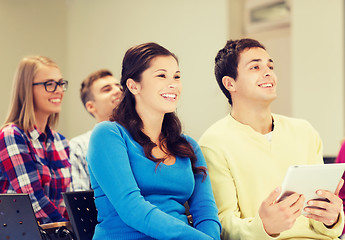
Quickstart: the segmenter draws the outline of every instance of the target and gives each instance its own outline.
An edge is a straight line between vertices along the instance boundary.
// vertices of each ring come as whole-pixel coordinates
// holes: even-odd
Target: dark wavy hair
[[[220,50],[215,58],[215,68],[214,70],[216,79],[219,86],[222,91],[227,98],[231,106],[232,104],[232,100],[230,92],[224,87],[222,80],[224,76],[228,76],[236,80],[238,72],[237,71],[240,54],[241,54],[243,50],[250,48],[254,48],[256,47],[260,48],[265,49],[265,48],[261,43],[253,39],[246,38],[238,40],[231,40],[227,41],[225,47]]]
[[[153,148],[157,146],[142,130],[143,128],[143,123],[136,111],[135,107],[136,103],[134,97],[127,87],[126,83],[129,78],[137,82],[141,82],[141,77],[143,72],[150,67],[151,61],[155,58],[161,56],[173,56],[178,63],[177,57],[168,50],[156,43],[150,42],[134,46],[126,51],[122,64],[121,85],[123,89],[123,98],[119,105],[114,109],[110,120],[117,122],[126,128],[130,133],[135,141],[136,141],[143,147],[145,156],[149,159],[157,163],[156,167],[166,159],[162,158],[155,158],[152,154]],[[159,140],[168,152],[167,154],[171,154],[175,156],[186,157],[190,158],[192,169],[194,173],[202,173],[205,179],[207,174],[205,167],[197,167],[195,166],[197,159],[194,150],[187,140],[182,135],[182,130],[181,123],[176,115],[173,111],[172,113],[166,113],[163,120],[161,133],[159,137]]]

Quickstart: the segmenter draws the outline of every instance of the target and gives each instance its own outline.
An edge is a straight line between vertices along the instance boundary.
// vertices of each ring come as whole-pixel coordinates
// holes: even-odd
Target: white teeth
[[[163,97],[168,98],[176,98],[176,94],[162,94]]]
[[[56,103],[60,103],[61,101],[61,99],[50,99],[50,102]]]
[[[259,86],[264,88],[268,87],[272,87],[274,85],[270,83],[266,83],[264,84],[260,84]]]

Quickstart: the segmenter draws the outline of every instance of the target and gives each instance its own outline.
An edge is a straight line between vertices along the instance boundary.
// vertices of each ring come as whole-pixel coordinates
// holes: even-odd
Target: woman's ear
[[[128,80],[127,78],[126,85],[127,87],[130,92],[134,95],[138,94],[139,93],[141,88],[140,83],[137,82],[130,78]]]
[[[232,78],[228,76],[224,76],[222,79],[223,86],[230,92],[235,91],[235,80]]]

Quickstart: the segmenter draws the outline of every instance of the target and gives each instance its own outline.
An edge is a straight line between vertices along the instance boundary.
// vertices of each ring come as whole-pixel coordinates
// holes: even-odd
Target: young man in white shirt
[[[96,119],[97,123],[108,120],[114,108],[117,106],[121,99],[122,95],[122,90],[118,80],[114,78],[112,73],[108,70],[102,69],[92,73],[82,82],[80,92],[81,99],[87,111]],[[83,190],[89,190],[90,186],[89,173],[86,160],[86,156],[89,140],[92,132],[91,130],[70,140],[70,161],[72,165],[72,190],[76,191]]]

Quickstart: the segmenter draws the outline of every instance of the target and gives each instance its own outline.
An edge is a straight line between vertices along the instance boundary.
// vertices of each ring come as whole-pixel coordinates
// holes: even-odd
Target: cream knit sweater
[[[277,187],[281,185],[287,169],[290,165],[305,164],[318,164],[323,163],[322,154],[322,143],[317,131],[306,121],[273,114],[274,124],[271,143],[267,140],[265,136],[253,130],[250,126],[242,124],[234,119],[229,115],[215,123],[204,133],[199,142],[207,163],[214,194],[219,211],[219,217],[223,228],[222,235],[223,240],[231,239],[254,240],[275,239],[335,239],[342,234],[343,222],[343,212],[337,224],[331,229],[325,227],[323,223],[308,219],[301,215],[291,229],[283,232],[277,238],[273,238],[267,235],[257,211],[263,200]]]

